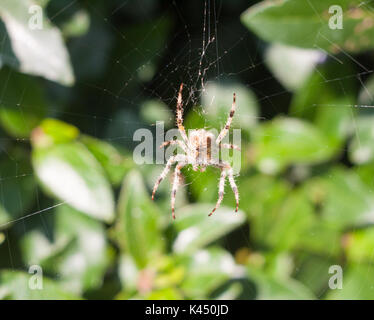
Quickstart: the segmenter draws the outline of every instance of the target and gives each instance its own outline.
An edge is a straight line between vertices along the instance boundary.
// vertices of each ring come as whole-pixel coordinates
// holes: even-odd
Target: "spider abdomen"
[[[189,141],[192,148],[188,155],[189,162],[193,165],[195,171],[198,166],[205,167],[210,164],[212,160],[212,156],[215,150],[215,145],[214,141],[215,137],[214,134],[203,129],[199,129],[195,130],[189,130]]]

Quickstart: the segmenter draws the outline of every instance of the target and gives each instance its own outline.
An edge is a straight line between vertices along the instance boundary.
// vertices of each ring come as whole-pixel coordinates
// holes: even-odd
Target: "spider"
[[[219,168],[221,172],[219,183],[219,190],[217,203],[209,215],[210,216],[218,209],[223,199],[224,193],[224,188],[226,177],[228,177],[230,184],[235,196],[236,204],[235,212],[238,212],[239,200],[239,195],[237,186],[235,182],[232,167],[228,163],[218,160],[212,159],[212,140],[216,148],[224,148],[240,150],[240,148],[232,144],[226,144],[220,143],[229,131],[235,111],[236,105],[236,95],[234,92],[232,106],[228,117],[225,126],[214,141],[215,136],[211,133],[203,129],[191,130],[188,137],[183,124],[182,94],[183,88],[183,82],[180,86],[177,103],[176,118],[177,126],[183,140],[172,140],[164,142],[160,147],[161,148],[171,145],[179,145],[185,154],[177,154],[169,158],[164,169],[155,183],[152,194],[152,200],[154,200],[154,196],[158,187],[170,170],[173,164],[176,164],[175,172],[171,195],[171,207],[173,220],[175,217],[175,200],[182,168],[187,165],[192,165],[193,170],[203,172],[207,166],[211,166]]]

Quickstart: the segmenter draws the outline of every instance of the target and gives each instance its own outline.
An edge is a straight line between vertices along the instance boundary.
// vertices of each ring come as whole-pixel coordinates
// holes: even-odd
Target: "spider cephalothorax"
[[[239,147],[232,144],[225,144],[221,143],[228,132],[235,112],[236,102],[236,96],[234,92],[233,97],[233,103],[225,127],[222,129],[217,138],[211,133],[203,129],[191,130],[187,136],[183,123],[182,95],[183,85],[182,83],[179,90],[177,105],[177,124],[182,140],[173,140],[164,142],[159,148],[169,145],[176,144],[182,148],[185,154],[176,154],[168,159],[166,166],[153,187],[152,200],[159,185],[170,170],[172,165],[176,163],[175,173],[171,197],[172,216],[175,220],[175,199],[182,168],[187,165],[192,165],[193,170],[205,171],[207,166],[213,166],[219,168],[221,172],[219,183],[219,196],[215,207],[209,215],[210,216],[220,205],[223,199],[225,180],[227,176],[235,196],[236,202],[236,211],[238,211],[239,201],[239,193],[234,178],[232,167],[228,163],[215,159],[212,155],[212,150],[223,148],[235,149],[240,150]]]

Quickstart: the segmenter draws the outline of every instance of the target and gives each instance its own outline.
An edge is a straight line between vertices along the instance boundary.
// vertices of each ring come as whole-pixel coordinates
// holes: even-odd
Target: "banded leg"
[[[225,181],[227,173],[225,169],[223,168],[221,168],[221,174],[219,182],[219,190],[218,199],[214,209],[212,211],[209,215],[210,216],[218,209],[223,199],[224,193]]]
[[[188,147],[188,140],[187,135],[185,129],[183,125],[183,116],[182,99],[183,83],[181,83],[178,95],[177,104],[177,111],[176,109],[177,117],[177,123],[178,129],[182,137],[182,138]]]
[[[236,95],[234,92],[233,97],[233,101],[232,106],[230,111],[229,116],[226,122],[225,126],[221,131],[219,135],[216,140],[216,144],[219,144],[229,131],[235,112],[236,106]]]
[[[187,152],[187,148],[186,146],[182,141],[178,140],[168,140],[170,141],[165,141],[164,143],[160,145],[160,148],[167,147],[165,146],[172,145],[176,145],[176,144],[180,146],[186,154]]]
[[[154,200],[154,196],[156,192],[158,187],[162,181],[166,176],[168,172],[169,172],[171,167],[177,160],[177,156],[174,156],[170,157],[164,169],[157,180],[154,186],[152,194],[152,200]]]
[[[230,166],[230,169],[228,169],[228,177],[230,184],[231,187],[235,196],[236,204],[236,208],[235,212],[238,212],[239,202],[239,194],[237,186],[235,182],[233,172],[233,170]]]
[[[240,151],[241,149],[237,146],[233,144],[221,144],[221,146],[222,148],[233,149]]]
[[[186,164],[182,163],[184,164],[178,164],[175,169],[174,176],[174,180],[172,188],[171,198],[171,202],[172,216],[174,220],[175,218],[175,206],[176,194],[178,189],[179,183],[181,176],[181,171],[182,167]]]

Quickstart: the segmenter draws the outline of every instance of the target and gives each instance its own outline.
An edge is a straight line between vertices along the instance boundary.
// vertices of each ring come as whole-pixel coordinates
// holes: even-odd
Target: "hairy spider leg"
[[[176,166],[174,174],[174,180],[172,188],[171,197],[171,202],[172,216],[174,220],[175,218],[175,205],[176,195],[181,177],[181,170],[185,165],[185,163],[180,163]]]
[[[185,156],[183,155],[178,155],[174,156],[171,156],[168,161],[164,169],[157,180],[154,186],[152,194],[152,200],[154,200],[154,196],[156,192],[158,187],[162,181],[166,176],[170,170],[171,166],[175,163],[180,161],[184,161],[185,160]]]
[[[230,169],[228,171],[228,178],[235,197],[236,203],[236,208],[235,212],[238,212],[239,204],[239,194],[237,186],[235,182],[233,172],[233,170],[230,166]]]
[[[235,196],[236,203],[236,207],[235,212],[237,212],[239,207],[239,194],[237,186],[234,179],[233,170],[231,166],[227,163],[223,162],[218,162],[220,163],[211,163],[210,165],[216,166],[217,167],[221,169],[221,176],[219,182],[219,196],[215,207],[211,213],[208,215],[210,216],[218,209],[222,201],[224,193],[224,189],[225,179],[227,175],[228,177],[231,188]]]
[[[177,104],[177,108],[176,112],[177,116],[177,123],[178,129],[181,135],[183,140],[188,147],[189,145],[189,144],[187,136],[185,129],[183,125],[183,112],[182,99],[183,83],[181,83],[178,95]]]
[[[222,144],[220,145],[222,148],[233,149],[240,151],[241,149],[237,146],[233,144]]]
[[[210,216],[218,209],[223,199],[224,193],[225,181],[227,174],[226,170],[223,168],[221,168],[221,174],[219,182],[219,186],[218,199],[216,204],[214,208],[210,214],[208,215]]]
[[[221,131],[219,135],[216,140],[216,144],[218,145],[226,135],[227,134],[229,130],[235,113],[236,105],[236,95],[234,92],[233,97],[233,101],[232,106],[230,111],[229,116],[226,122],[225,126]]]

